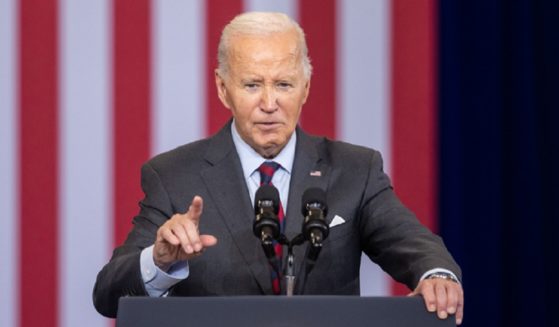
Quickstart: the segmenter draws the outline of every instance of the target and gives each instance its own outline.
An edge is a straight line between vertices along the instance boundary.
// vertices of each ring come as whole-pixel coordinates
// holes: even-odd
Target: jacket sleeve
[[[107,317],[114,318],[117,314],[119,298],[125,296],[147,296],[140,270],[140,255],[142,250],[154,243],[158,228],[173,214],[174,210],[168,195],[157,173],[150,164],[146,163],[142,168],[141,176],[144,198],[140,203],[140,212],[133,220],[133,227],[124,243],[115,249],[110,260],[98,274],[93,292],[93,302],[98,312]]]
[[[360,212],[361,244],[365,253],[384,270],[399,282],[403,283],[413,290],[424,273],[433,268],[442,268],[450,270],[461,279],[461,273],[460,269],[446,248],[441,238],[431,232],[428,228],[421,224],[413,213],[402,204],[394,192],[387,175],[383,172],[381,155],[374,150],[370,158],[370,166]]]

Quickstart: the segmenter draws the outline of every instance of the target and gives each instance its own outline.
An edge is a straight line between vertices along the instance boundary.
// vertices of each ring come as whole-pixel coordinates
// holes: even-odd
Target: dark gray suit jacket
[[[140,212],[134,219],[134,226],[124,244],[115,250],[110,261],[98,275],[93,295],[95,307],[105,316],[116,316],[118,297],[132,295],[146,295],[140,271],[140,254],[142,249],[153,244],[158,227],[176,212],[184,213],[195,194],[204,198],[204,209],[200,221],[200,233],[217,236],[218,244],[206,250],[203,255],[190,261],[190,274],[188,278],[174,286],[168,294],[181,296],[252,295],[272,294],[270,270],[259,241],[253,234],[254,211],[243,175],[239,158],[232,140],[229,122],[222,130],[212,137],[183,146],[155,157],[142,167],[142,187],[146,197],[140,202]],[[460,269],[447,251],[440,238],[421,225],[413,214],[403,206],[394,193],[387,175],[383,173],[381,156],[377,151],[349,144],[311,136],[297,128],[297,142],[286,217],[286,236],[291,239],[301,231],[303,217],[300,210],[302,193],[309,187],[320,187],[326,191],[329,210],[326,220],[330,222],[336,214],[347,222],[332,228],[313,270],[307,278],[304,294],[359,294],[359,270],[362,250],[395,279],[413,289],[423,273],[435,267],[446,268],[460,277]],[[305,246],[295,247],[295,267],[297,276],[302,277]]]

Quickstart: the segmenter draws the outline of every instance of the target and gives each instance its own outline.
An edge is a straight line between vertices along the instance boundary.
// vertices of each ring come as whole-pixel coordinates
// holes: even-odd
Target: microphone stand
[[[295,283],[294,266],[294,262],[293,247],[302,244],[305,240],[303,234],[298,234],[294,239],[290,241],[282,234],[282,242],[279,242],[283,245],[288,245],[288,252],[286,260],[285,270],[284,275],[286,294],[288,296],[293,296],[294,294]]]
[[[288,250],[288,254],[286,260],[286,265],[284,277],[286,286],[286,295],[288,296],[292,296],[295,294],[293,293],[295,281],[294,270],[294,263],[293,246],[289,243]]]

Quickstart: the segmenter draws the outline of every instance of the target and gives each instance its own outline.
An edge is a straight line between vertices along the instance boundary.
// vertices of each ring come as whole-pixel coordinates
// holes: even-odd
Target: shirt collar
[[[248,178],[254,171],[258,169],[261,164],[267,160],[259,154],[242,139],[236,128],[234,119],[231,128],[233,142],[240,159],[245,178]],[[281,151],[273,160],[281,165],[282,169],[291,174],[295,154],[296,138],[296,132],[294,132],[285,147]]]

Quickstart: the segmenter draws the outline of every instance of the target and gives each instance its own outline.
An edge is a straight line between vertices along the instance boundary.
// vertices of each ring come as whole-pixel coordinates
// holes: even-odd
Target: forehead
[[[293,30],[286,32],[274,33],[267,35],[235,35],[230,40],[228,58],[230,69],[234,71],[250,72],[252,70],[267,70],[272,71],[277,69],[286,70],[296,70],[301,69],[302,55],[297,35]]]

